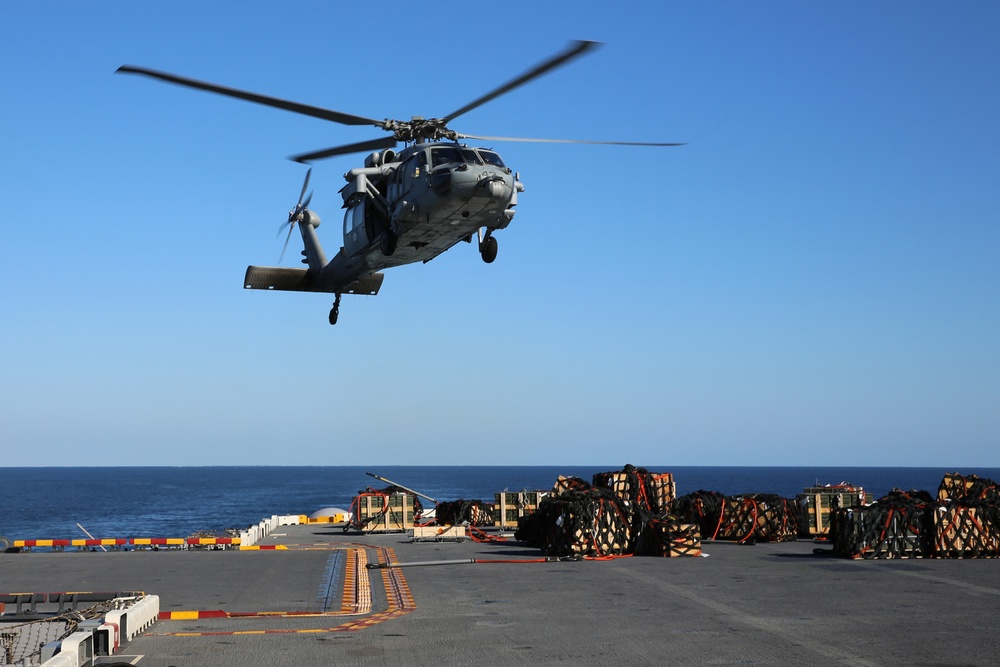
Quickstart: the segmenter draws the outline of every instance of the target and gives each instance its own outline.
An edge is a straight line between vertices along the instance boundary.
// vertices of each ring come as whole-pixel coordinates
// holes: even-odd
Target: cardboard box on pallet
[[[829,535],[830,527],[830,510],[834,507],[844,508],[865,506],[866,496],[863,488],[847,484],[843,484],[835,486],[825,486],[807,487],[797,499],[803,513],[801,527],[801,533],[803,537],[821,537]]]
[[[405,493],[397,493],[386,495],[376,493],[372,494],[364,493],[356,497],[354,508],[358,515],[352,519],[352,525],[360,525],[363,532],[404,532],[414,527],[414,512],[413,497]]]
[[[540,502],[550,492],[544,491],[533,491],[523,490],[518,492],[500,492],[495,494],[495,526],[507,529],[516,529],[518,525],[518,519],[536,511]]]

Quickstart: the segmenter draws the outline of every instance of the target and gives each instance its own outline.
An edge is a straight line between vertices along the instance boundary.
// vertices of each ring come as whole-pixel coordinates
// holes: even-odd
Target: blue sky
[[[296,3],[7,3],[0,27],[0,225],[0,313],[0,432],[6,465],[427,464],[850,465],[1000,466],[1000,235],[997,207],[1000,143],[1000,49],[995,38],[1000,11],[996,3],[660,3],[433,3]],[[380,136],[378,130],[343,126],[113,71],[122,63],[143,66],[373,118],[445,115],[560,50],[572,39],[601,40],[603,48],[456,120],[454,129],[471,134],[632,141],[683,141],[684,147],[664,149],[515,143],[494,145],[526,183],[513,224],[499,235],[498,261],[485,266],[472,246],[457,247],[428,264],[389,270],[379,297],[345,297],[338,326],[327,325],[328,296],[243,291],[246,264],[275,264],[283,242],[274,235],[297,197],[306,170],[285,156]],[[329,255],[340,246],[342,174],[364,158],[349,155],[316,164],[312,206],[325,219],[319,233]]]

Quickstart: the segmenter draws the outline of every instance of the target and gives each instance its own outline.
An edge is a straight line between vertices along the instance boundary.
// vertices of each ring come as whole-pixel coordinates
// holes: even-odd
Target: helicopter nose
[[[481,180],[479,184],[479,195],[486,197],[492,201],[508,201],[513,195],[513,188],[505,179],[499,176],[495,176]]]
[[[496,179],[497,180],[492,179],[483,183],[484,188],[491,199],[499,199],[510,194],[510,189],[502,180]]]

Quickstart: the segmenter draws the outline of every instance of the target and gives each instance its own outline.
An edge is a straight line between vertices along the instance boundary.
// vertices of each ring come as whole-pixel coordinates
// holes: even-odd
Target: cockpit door
[[[360,201],[360,202],[346,211],[344,221],[344,245],[345,251],[348,256],[353,256],[365,248],[369,245],[369,240],[366,232],[365,221],[365,207],[368,203],[367,199]]]

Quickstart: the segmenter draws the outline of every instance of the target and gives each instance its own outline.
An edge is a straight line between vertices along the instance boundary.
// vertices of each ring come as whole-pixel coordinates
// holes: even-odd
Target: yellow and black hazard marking
[[[361,548],[349,548],[344,570],[344,583],[340,609],[335,611],[284,611],[230,612],[222,610],[209,610],[161,612],[159,620],[174,620],[272,618],[296,618],[367,615],[363,618],[351,620],[333,627],[300,629],[261,629],[257,630],[145,633],[144,636],[173,636],[178,637],[324,633],[357,631],[403,615],[415,609],[416,603],[400,568],[386,568],[381,570],[388,608],[383,612],[372,613],[372,588],[367,566],[368,557],[366,548],[362,545],[354,545]],[[379,563],[395,562],[395,555],[392,549],[378,547]]]

